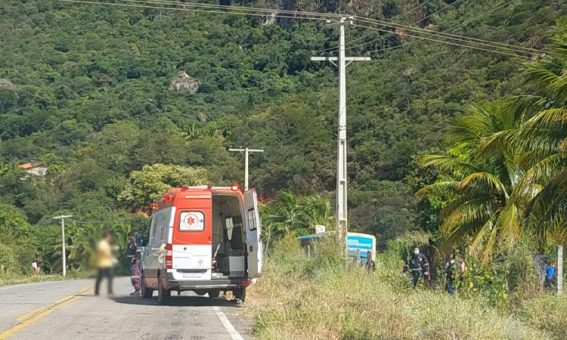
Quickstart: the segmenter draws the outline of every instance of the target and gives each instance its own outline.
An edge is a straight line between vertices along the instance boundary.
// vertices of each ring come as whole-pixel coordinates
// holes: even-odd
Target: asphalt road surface
[[[93,280],[74,280],[15,285],[0,287],[0,339],[153,339],[186,339],[197,340],[218,339],[237,340],[253,338],[250,327],[250,318],[246,316],[242,307],[223,298],[211,299],[186,292],[179,296],[173,291],[170,306],[161,306],[157,304],[157,298],[145,299],[128,295],[132,290],[129,278],[116,278],[114,286],[116,296],[106,296],[106,281],[101,287],[101,296],[97,297],[93,296]]]

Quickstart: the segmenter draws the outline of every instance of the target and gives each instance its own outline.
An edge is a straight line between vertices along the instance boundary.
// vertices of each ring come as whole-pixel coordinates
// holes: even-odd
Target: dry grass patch
[[[326,259],[327,265],[321,266],[316,254],[311,260],[305,258],[295,242],[283,241],[267,263],[264,276],[251,291],[248,308],[253,311],[257,336],[262,339],[410,339],[418,338],[435,339],[543,339],[550,338],[546,327],[534,327],[511,316],[503,316],[481,299],[462,299],[435,291],[421,290],[413,291],[402,276],[388,272],[388,268],[380,268],[378,272],[370,275],[356,266],[345,270],[343,265],[332,259]],[[398,281],[391,282],[392,277]]]

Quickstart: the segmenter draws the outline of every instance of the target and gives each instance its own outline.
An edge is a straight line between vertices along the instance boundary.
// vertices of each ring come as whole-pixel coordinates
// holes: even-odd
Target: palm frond
[[[466,174],[473,172],[477,170],[473,165],[456,157],[451,155],[441,154],[435,155],[424,155],[419,158],[419,162],[422,167],[434,167],[443,173],[446,173],[450,176],[457,177],[461,177]]]
[[[494,189],[499,193],[503,195],[507,200],[509,196],[506,187],[499,178],[487,172],[477,172],[469,175],[459,182],[459,190],[465,190],[470,186],[479,184],[488,186],[489,188]]]
[[[459,181],[451,180],[439,180],[418,190],[415,194],[418,199],[422,199],[430,195],[435,194],[439,194],[456,191],[459,185]]]
[[[479,223],[482,223],[492,215],[491,203],[483,197],[481,198],[477,198],[466,201],[456,207],[449,210],[440,227],[442,234],[450,234],[455,229],[463,225],[474,225]]]
[[[495,225],[495,229],[497,229],[501,236],[501,239],[499,241],[501,248],[505,249],[509,249],[515,242],[519,240],[522,232],[521,226],[522,216],[522,212],[517,205],[512,203],[507,205],[499,214]]]

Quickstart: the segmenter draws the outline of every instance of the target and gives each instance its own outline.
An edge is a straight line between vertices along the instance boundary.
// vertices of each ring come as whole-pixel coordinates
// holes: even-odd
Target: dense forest
[[[309,61],[312,55],[336,55],[338,27],[321,22],[212,13],[71,3],[53,0],[5,0],[0,7],[0,258],[17,268],[16,247],[24,264],[36,251],[44,255],[56,271],[60,252],[57,227],[51,217],[64,212],[76,216],[69,228],[71,264],[79,268],[78,255],[88,252],[90,240],[76,235],[97,235],[101,228],[113,228],[120,234],[145,228],[144,208],[165,186],[205,182],[223,184],[244,180],[242,156],[227,152],[229,147],[263,148],[265,153],[251,156],[251,182],[266,202],[307,195],[332,199],[335,183],[337,87],[337,72],[333,65]],[[468,111],[471,104],[536,92],[534,83],[526,82],[524,71],[529,59],[417,39],[399,33],[347,27],[347,54],[371,56],[372,62],[352,64],[348,70],[349,200],[352,229],[376,234],[381,242],[411,230],[438,231],[441,206],[432,199],[418,201],[414,193],[443,174],[443,170],[431,168],[422,155],[446,152],[447,145],[443,138],[451,122]],[[234,5],[353,14],[537,49],[550,49],[560,18],[567,13],[567,5],[563,0],[469,1],[373,0],[369,1],[309,0],[247,1],[232,1]],[[48,168],[45,176],[26,173],[23,164]],[[331,215],[328,205],[322,205],[326,215]]]

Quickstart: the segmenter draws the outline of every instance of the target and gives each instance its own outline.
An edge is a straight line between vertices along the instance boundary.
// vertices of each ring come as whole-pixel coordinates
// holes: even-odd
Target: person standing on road
[[[39,256],[39,254],[35,254],[35,257],[32,263],[33,274],[34,276],[40,274],[41,272],[42,261],[41,260]]]
[[[376,270],[376,266],[375,262],[372,257],[372,251],[367,251],[366,257],[365,268],[368,273],[374,272]]]
[[[138,247],[135,236],[133,232],[129,232],[128,235],[128,244],[126,250],[126,268],[129,272],[131,275],[130,269]]]
[[[100,285],[101,281],[105,278],[107,279],[108,287],[108,294],[113,296],[113,273],[112,269],[114,262],[114,258],[112,254],[112,249],[111,245],[112,237],[110,231],[104,231],[101,239],[98,243],[96,247],[96,254],[97,256],[96,261],[97,275],[95,285],[95,295],[99,295],[100,291]]]
[[[409,269],[412,275],[412,284],[414,289],[415,289],[420,278],[429,278],[429,263],[425,255],[420,253],[420,249],[416,247],[413,252],[413,255],[409,261]]]
[[[138,249],[133,259],[132,258],[132,263],[130,267],[131,278],[131,282],[135,290],[129,295],[133,295],[137,296],[141,295],[141,276],[142,272],[141,259],[141,249]]]

